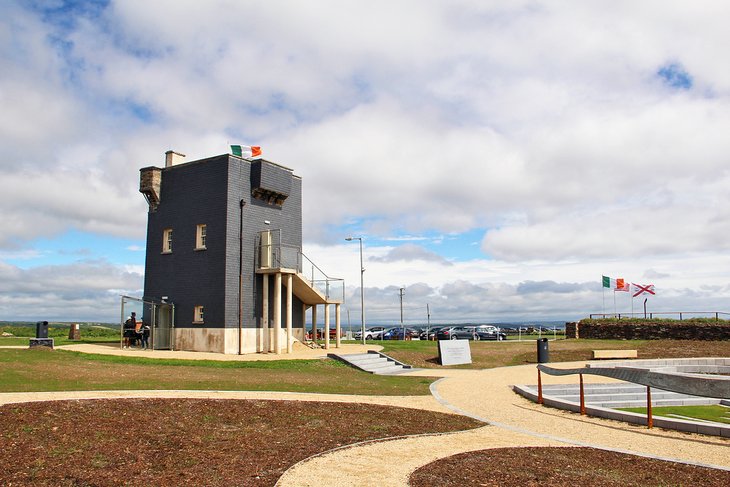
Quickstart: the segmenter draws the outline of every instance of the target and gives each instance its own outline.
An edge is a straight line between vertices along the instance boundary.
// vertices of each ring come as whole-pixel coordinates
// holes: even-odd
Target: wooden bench
[[[593,359],[634,359],[638,357],[637,350],[592,350]]]

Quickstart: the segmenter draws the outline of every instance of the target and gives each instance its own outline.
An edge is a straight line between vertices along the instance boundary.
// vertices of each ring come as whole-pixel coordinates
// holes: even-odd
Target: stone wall
[[[726,321],[710,322],[684,321],[649,321],[633,322],[628,320],[624,321],[611,321],[583,320],[579,322],[566,323],[566,338],[603,339],[681,339],[704,340],[730,340],[730,322]]]

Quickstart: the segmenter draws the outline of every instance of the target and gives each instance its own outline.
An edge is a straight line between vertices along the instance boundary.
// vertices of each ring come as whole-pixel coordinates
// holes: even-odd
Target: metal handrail
[[[547,366],[543,364],[537,364],[538,376],[538,404],[544,404],[541,374],[543,372],[554,376],[579,375],[579,407],[581,415],[586,415],[585,395],[583,379],[583,375],[595,375],[607,377],[645,386],[646,390],[647,428],[653,428],[653,418],[651,394],[651,388],[667,391],[697,396],[725,399],[730,399],[730,377],[719,376],[709,377],[705,375],[681,373],[624,366],[606,367],[586,367],[563,369],[559,369]]]
[[[715,321],[719,321],[721,315],[730,317],[730,313],[726,312],[708,311],[669,311],[665,312],[655,312],[644,314],[643,312],[623,313],[593,313],[589,315],[589,319],[611,319],[611,318],[620,320],[623,318],[632,318],[639,317],[643,319],[651,319],[663,315],[674,315],[679,316],[679,321],[683,320],[685,316],[689,316],[690,318],[699,317],[695,315],[709,315],[710,317],[714,317]]]
[[[698,396],[726,399],[730,399],[730,377],[722,376],[713,376],[654,370],[627,366],[605,367],[587,367],[560,369],[541,364],[537,365],[538,370],[553,376],[574,375],[595,375],[612,378],[641,385],[648,386],[667,391]]]
[[[334,299],[344,302],[345,291],[344,279],[331,277],[323,271],[296,246],[273,241],[266,245],[262,244],[261,236],[259,235],[255,260],[257,269],[268,268],[281,268],[294,270],[313,288],[321,292],[327,300]],[[266,256],[266,260],[270,265],[262,267],[262,256]]]

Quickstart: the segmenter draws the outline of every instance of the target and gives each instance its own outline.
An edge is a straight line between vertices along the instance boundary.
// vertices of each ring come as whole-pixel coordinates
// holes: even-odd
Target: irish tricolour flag
[[[261,157],[262,153],[260,146],[230,145],[232,154],[240,157],[251,158]]]
[[[602,284],[604,288],[608,288],[617,291],[629,292],[630,288],[630,283],[626,282],[623,278],[614,279],[606,276],[602,276]]]

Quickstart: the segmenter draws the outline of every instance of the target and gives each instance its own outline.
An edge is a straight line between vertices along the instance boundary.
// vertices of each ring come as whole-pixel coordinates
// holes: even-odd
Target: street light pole
[[[403,335],[404,333],[403,339],[405,342],[406,338],[406,333],[404,324],[403,319],[403,297],[405,289],[406,288],[400,288],[399,290],[400,304],[400,321],[401,327],[403,330]]]
[[[365,346],[366,342],[364,310],[364,275],[365,269],[363,266],[363,254],[362,237],[354,237],[350,236],[345,239],[347,241],[359,240],[360,262],[361,286],[361,332],[362,344]]]

